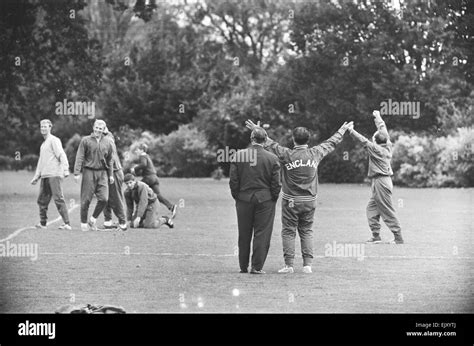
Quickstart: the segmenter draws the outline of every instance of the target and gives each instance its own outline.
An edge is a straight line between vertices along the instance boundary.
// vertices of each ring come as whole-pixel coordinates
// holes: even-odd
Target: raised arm
[[[375,110],[372,114],[374,118],[374,122],[376,126],[378,131],[382,133],[387,137],[387,141],[390,141],[390,139],[386,125],[381,116],[379,111]]]
[[[364,144],[367,144],[371,141],[364,136],[357,132],[356,130],[352,129],[349,132],[352,138]]]
[[[290,150],[289,148],[280,145],[276,142],[271,139],[268,136],[266,141],[263,145],[265,149],[274,154],[281,160],[284,156],[286,152]],[[250,129],[251,131],[255,128],[260,126],[260,121],[258,121],[256,125],[253,121],[247,119],[246,123],[246,127]]]
[[[336,146],[341,142],[346,131],[353,128],[353,122],[348,122],[350,123],[345,122],[338,130],[335,134],[325,141],[318,145],[310,149],[318,155],[318,161],[321,161],[324,157],[330,153],[335,150]]]

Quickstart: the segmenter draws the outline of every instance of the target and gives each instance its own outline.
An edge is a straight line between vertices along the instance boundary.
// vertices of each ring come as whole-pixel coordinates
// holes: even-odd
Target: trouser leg
[[[295,203],[283,199],[281,203],[282,203],[282,233],[283,253],[285,264],[292,267],[294,266],[295,250],[295,244],[296,232],[298,224],[297,210],[295,210]]]
[[[88,223],[88,210],[94,194],[95,189],[94,180],[94,174],[93,176],[94,171],[88,169],[84,169],[82,174],[81,191],[81,223]]]
[[[159,204],[156,200],[156,202],[149,204],[143,217],[143,221],[140,222],[143,228],[158,228],[160,227],[159,216],[158,211],[159,213]]]
[[[374,199],[377,205],[378,210],[383,220],[389,229],[395,234],[401,234],[401,229],[400,224],[396,215],[396,212],[393,206],[392,199],[392,193],[393,187],[392,182],[390,177],[385,177],[381,178],[376,178],[374,186]]]
[[[151,187],[152,189],[155,193],[156,194],[159,201],[161,203],[167,207],[167,209],[171,210],[173,207],[173,206],[161,193],[159,187],[159,183],[156,183],[152,186]]]
[[[374,237],[378,237],[380,233],[381,226],[379,220],[380,220],[380,216],[376,201],[375,202],[374,180],[373,180],[371,185],[371,189],[372,195],[367,205],[366,210],[367,217],[369,226]]]
[[[47,214],[48,208],[52,195],[50,186],[49,182],[49,178],[42,178],[40,181],[40,190],[39,195],[37,201],[38,207],[39,205],[40,222],[43,226],[47,224]]]
[[[252,237],[253,231],[254,215],[255,205],[250,202],[236,200],[236,206],[238,225],[238,237],[239,259],[239,265],[241,270],[247,270],[248,268],[250,257],[250,248]]]
[[[104,210],[104,217],[106,221],[110,221],[112,218],[112,209],[118,219],[120,224],[126,223],[124,204],[123,182],[124,176],[122,171],[115,171],[114,174],[114,184],[109,185],[109,197],[107,205]]]
[[[270,200],[255,205],[254,220],[254,235],[253,239],[252,264],[252,268],[258,270],[262,270],[268,254],[273,228],[275,213],[275,208],[276,202]]]
[[[65,200],[63,193],[62,187],[63,177],[50,177],[49,180],[52,196],[55,203],[57,209],[63,220],[66,225],[70,223],[67,206]]]
[[[97,203],[93,212],[92,217],[96,218],[100,215],[107,204],[108,200],[109,188],[108,176],[105,170],[99,171],[94,171],[96,184],[95,190],[95,194],[97,198]]]
[[[313,232],[312,228],[313,224],[315,211],[316,201],[311,202],[304,202],[297,204],[300,211],[298,215],[298,233],[300,237],[301,244],[301,248],[304,266],[311,266],[313,259]]]

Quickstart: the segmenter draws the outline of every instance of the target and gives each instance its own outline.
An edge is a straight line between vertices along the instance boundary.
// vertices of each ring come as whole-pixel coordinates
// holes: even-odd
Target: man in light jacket
[[[36,225],[36,228],[43,229],[47,229],[47,213],[49,204],[52,197],[56,205],[58,211],[62,218],[64,223],[58,228],[62,229],[71,230],[68,212],[63,193],[62,186],[63,179],[69,175],[69,166],[66,154],[63,149],[62,144],[59,138],[51,134],[52,124],[50,120],[46,119],[40,121],[40,129],[43,136],[44,140],[40,148],[40,154],[35,174],[30,184],[35,185],[41,178],[39,196],[37,202],[39,206],[40,219],[40,223]]]

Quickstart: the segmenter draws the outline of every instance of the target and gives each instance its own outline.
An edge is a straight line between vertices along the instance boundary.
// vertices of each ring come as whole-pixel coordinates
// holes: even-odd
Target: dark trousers
[[[236,205],[239,235],[238,236],[239,260],[240,270],[248,270],[250,254],[250,247],[253,234],[253,248],[251,261],[252,267],[257,270],[262,270],[269,250],[275,214],[275,210],[276,202],[271,200],[260,203],[255,200],[249,202],[236,200]]]
[[[103,170],[93,170],[85,168],[84,167],[81,185],[81,223],[87,223],[88,219],[88,209],[94,195],[97,197],[97,203],[92,215],[96,219],[106,206],[108,199],[109,187],[107,171]]]
[[[146,209],[145,213],[142,218],[139,225],[140,228],[159,228],[163,224],[163,220],[165,221],[164,219],[159,217],[159,203],[160,202],[156,201],[155,202],[149,203]],[[132,219],[136,219],[136,214],[135,214]]]
[[[167,209],[172,210],[173,206],[167,199],[162,196],[159,187],[159,181],[157,176],[155,175],[149,175],[143,177],[142,182],[146,183],[155,193],[157,195],[159,202],[167,207]]]
[[[42,178],[40,184],[40,192],[37,201],[38,206],[39,204],[40,221],[42,225],[46,225],[47,221],[47,213],[49,204],[52,197],[56,206],[56,207],[64,222],[64,223],[69,224],[69,219],[67,207],[65,201],[63,194],[62,186],[61,186],[63,179],[62,177],[49,177],[47,178]]]
[[[114,184],[109,186],[109,196],[107,204],[104,210],[104,218],[106,222],[112,220],[112,209],[118,219],[120,224],[125,224],[126,222],[124,203],[124,194],[122,189],[124,181],[124,175],[121,169],[114,172]]]

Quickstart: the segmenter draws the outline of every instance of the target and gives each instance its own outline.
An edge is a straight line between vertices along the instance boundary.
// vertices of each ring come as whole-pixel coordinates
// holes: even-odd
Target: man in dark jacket
[[[92,134],[83,138],[80,143],[76,156],[74,171],[74,180],[78,182],[82,172],[81,193],[81,210],[80,214],[81,222],[82,231],[97,230],[96,222],[97,218],[103,210],[108,202],[109,188],[109,184],[114,184],[113,169],[113,147],[111,141],[104,138],[103,133],[106,127],[106,123],[99,119],[94,122]],[[97,203],[93,213],[88,221],[88,210],[94,194],[97,198]]]
[[[127,206],[127,219],[130,223],[130,227],[137,228],[158,228],[165,223],[170,228],[174,227],[172,220],[166,216],[159,217],[158,214],[159,203],[156,195],[148,185],[140,181],[136,181],[135,176],[129,173],[125,175],[124,181],[127,186],[124,194]]]
[[[279,162],[276,156],[264,150],[263,145],[267,138],[266,132],[261,128],[256,128],[251,135],[252,145],[247,149],[239,150],[231,160],[230,175],[230,187],[232,196],[236,202],[239,235],[238,236],[239,257],[240,273],[248,272],[250,253],[250,246],[253,233],[253,249],[250,274],[264,274],[263,268],[269,249],[275,214],[275,207],[281,187]]]

